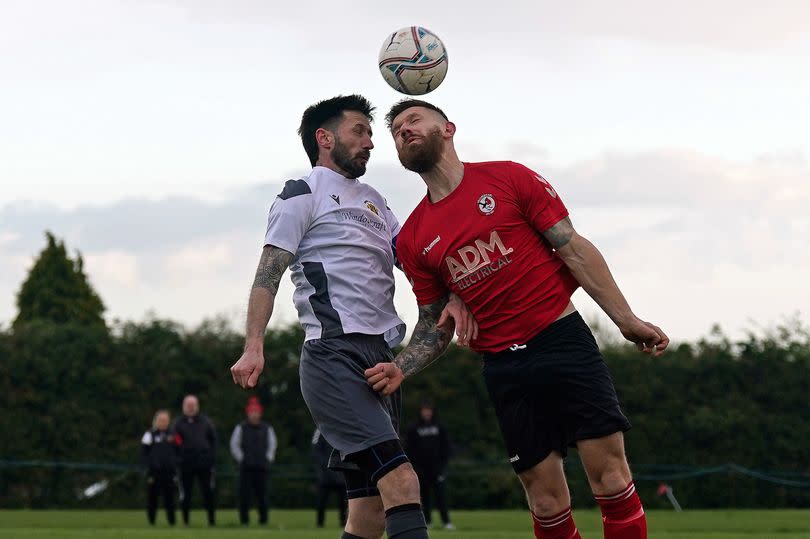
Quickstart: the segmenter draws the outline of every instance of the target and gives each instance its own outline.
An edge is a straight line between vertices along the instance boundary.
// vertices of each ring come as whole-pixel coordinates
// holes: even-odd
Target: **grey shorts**
[[[336,449],[342,463],[348,455],[362,451],[385,441],[398,439],[398,429],[401,401],[399,390],[389,397],[381,397],[367,384],[364,371],[378,363],[392,361],[393,355],[383,336],[352,333],[332,338],[309,340],[304,343],[299,367],[302,395],[317,426],[327,441]],[[330,467],[340,467],[333,457]],[[347,469],[357,468],[346,461]]]

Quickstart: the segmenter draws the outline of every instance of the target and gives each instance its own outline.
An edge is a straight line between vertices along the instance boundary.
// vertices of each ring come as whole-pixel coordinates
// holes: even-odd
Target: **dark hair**
[[[341,119],[344,111],[354,111],[362,113],[371,121],[374,108],[366,98],[358,94],[339,96],[319,102],[309,107],[304,111],[298,133],[302,139],[302,143],[312,165],[315,166],[318,159],[319,150],[315,135],[316,130],[323,127],[333,129],[337,122],[336,121]]]
[[[413,107],[423,107],[438,112],[447,122],[449,120],[446,114],[438,107],[430,103],[416,99],[407,98],[395,103],[385,117],[385,121],[388,128],[390,130],[394,119],[400,114],[406,110]]]

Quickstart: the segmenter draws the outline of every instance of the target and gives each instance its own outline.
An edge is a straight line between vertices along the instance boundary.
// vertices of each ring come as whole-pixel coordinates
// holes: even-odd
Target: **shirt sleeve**
[[[241,463],[243,459],[243,453],[241,447],[241,425],[237,425],[234,429],[231,436],[229,444],[230,450],[233,457],[237,462],[237,463]]]
[[[268,447],[266,455],[268,462],[272,463],[275,461],[275,457],[277,448],[277,438],[273,428],[270,425],[268,428]]]
[[[314,199],[309,186],[304,179],[287,181],[285,187],[275,200],[269,211],[267,227],[265,236],[264,245],[271,245],[285,250],[295,255],[300,243],[311,224],[314,210]]]
[[[141,461],[144,467],[148,468],[149,464],[149,456],[151,451],[151,447],[153,440],[151,432],[146,431],[143,436],[141,440]]]
[[[561,220],[568,216],[568,211],[557,192],[546,179],[532,170],[518,163],[512,163],[510,176],[520,210],[537,231],[544,232]]]
[[[384,213],[384,217],[389,228],[390,229],[392,238],[396,238],[399,233],[401,227],[398,220],[393,212],[388,205],[387,200],[384,199],[385,205]]]
[[[397,240],[397,255],[404,271],[411,285],[419,305],[428,305],[435,302],[441,298],[448,294],[448,288],[441,282],[441,277],[425,268],[420,262],[414,252],[413,247],[401,234]]]

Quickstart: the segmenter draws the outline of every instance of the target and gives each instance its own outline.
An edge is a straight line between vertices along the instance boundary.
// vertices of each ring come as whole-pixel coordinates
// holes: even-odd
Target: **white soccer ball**
[[[448,68],[447,54],[443,43],[436,35],[423,27],[411,26],[393,32],[386,37],[379,54],[379,69],[384,79],[394,89],[407,95],[422,95],[430,92],[438,87],[444,79]]]

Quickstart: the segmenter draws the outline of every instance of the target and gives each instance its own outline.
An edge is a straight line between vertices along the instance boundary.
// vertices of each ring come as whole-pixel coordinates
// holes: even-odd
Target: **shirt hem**
[[[565,310],[570,302],[570,298],[578,287],[578,285],[573,287],[573,289],[567,288],[567,301],[561,303],[561,307],[552,311],[553,315],[549,317],[546,323],[535,326],[532,333],[527,337],[517,339],[513,342],[486,348],[473,348],[474,352],[484,355],[492,355],[507,351],[511,345],[515,344],[522,345],[529,341],[534,337],[556,321]]]

